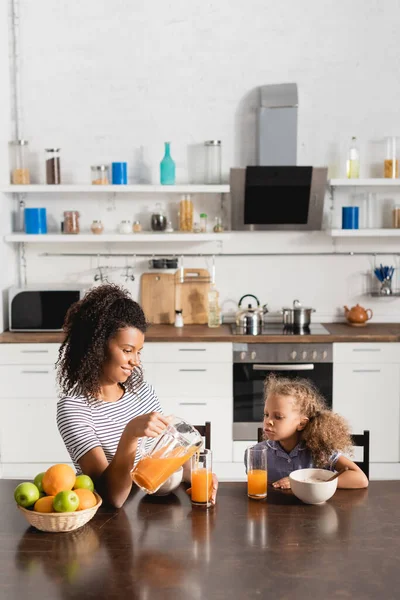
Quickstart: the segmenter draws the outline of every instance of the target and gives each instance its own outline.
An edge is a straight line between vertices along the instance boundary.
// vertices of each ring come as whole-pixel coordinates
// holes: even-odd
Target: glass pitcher
[[[131,472],[132,480],[144,491],[149,494],[155,493],[169,477],[183,465],[203,444],[203,439],[199,432],[192,426],[179,417],[171,416],[169,424],[163,433],[154,438],[143,438],[139,449],[141,457]]]

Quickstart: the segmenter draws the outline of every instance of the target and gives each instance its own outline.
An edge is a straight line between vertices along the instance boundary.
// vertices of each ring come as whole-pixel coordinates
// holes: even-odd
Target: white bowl
[[[323,503],[333,496],[337,488],[338,479],[328,482],[327,480],[334,474],[332,471],[316,468],[310,468],[293,471],[289,476],[292,491],[299,499],[308,504],[319,504]]]
[[[183,469],[181,466],[177,471],[172,474],[153,495],[160,496],[168,495],[169,494],[179,487],[183,477]]]

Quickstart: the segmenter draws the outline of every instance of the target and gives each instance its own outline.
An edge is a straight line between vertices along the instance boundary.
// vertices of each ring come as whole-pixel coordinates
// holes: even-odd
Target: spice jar
[[[122,220],[119,225],[119,232],[122,234],[128,234],[132,233],[132,224],[130,220]]]
[[[386,158],[384,162],[384,178],[398,178],[398,172],[399,162],[397,158],[397,150],[396,152],[397,138],[394,136],[387,138],[386,151]]]
[[[109,169],[108,165],[98,165],[91,167],[91,181],[93,185],[109,185]]]
[[[392,224],[393,228],[400,228],[400,205],[395,205],[392,212],[393,219],[393,223]]]
[[[202,233],[206,233],[207,229],[207,214],[205,213],[201,213],[200,216],[200,230]]]
[[[46,155],[46,184],[52,185],[56,185],[61,184],[60,161],[60,148],[53,148],[51,149],[45,149]]]
[[[80,215],[78,211],[64,211],[64,227],[63,232],[66,234],[78,234],[80,230],[79,223],[79,217]]]
[[[193,211],[194,213],[193,204],[190,195],[183,195],[180,203],[179,214],[179,227],[180,231],[193,232]]]
[[[205,184],[221,184],[221,140],[210,140],[205,142],[205,157],[206,161],[205,168]]]
[[[140,221],[134,221],[133,226],[133,231],[134,233],[138,233],[142,231],[142,227]]]
[[[223,224],[222,226],[222,221],[221,217],[215,217],[215,224],[213,230],[216,233],[220,233],[224,231]]]
[[[29,155],[28,140],[18,140],[10,142],[10,153],[11,175],[11,183],[17,185],[26,185],[30,184],[29,159]]]
[[[104,227],[101,221],[102,220],[93,220],[92,222],[91,229],[92,233],[96,235],[97,235],[101,234],[104,230]]]

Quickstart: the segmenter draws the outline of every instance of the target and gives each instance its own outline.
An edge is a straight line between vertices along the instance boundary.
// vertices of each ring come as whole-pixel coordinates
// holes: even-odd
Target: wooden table
[[[245,483],[220,483],[217,507],[208,511],[193,509],[183,488],[170,497],[152,498],[136,492],[119,511],[102,507],[93,520],[83,528],[72,533],[46,534],[29,527],[12,500],[15,481],[0,480],[0,598],[16,600],[39,599],[147,599],[177,600],[270,598],[297,600],[341,598],[384,600],[400,598],[400,482],[372,482],[368,490],[338,491],[328,503],[320,506],[306,506],[285,492],[270,491],[267,503],[247,500]]]

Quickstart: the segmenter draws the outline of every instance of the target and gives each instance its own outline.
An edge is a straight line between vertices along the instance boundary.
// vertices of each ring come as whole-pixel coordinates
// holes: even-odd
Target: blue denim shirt
[[[268,440],[256,444],[253,448],[267,448],[267,461],[268,483],[273,483],[278,480],[288,476],[292,472],[299,469],[310,468],[315,467],[310,451],[305,445],[302,441],[288,454],[277,441]],[[334,452],[330,459],[328,464],[323,468],[327,470],[335,471],[335,465],[341,453]],[[246,465],[246,449],[244,459]]]

